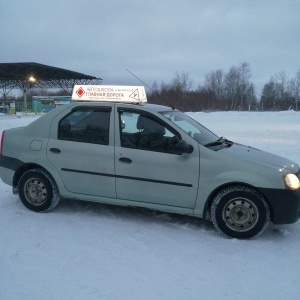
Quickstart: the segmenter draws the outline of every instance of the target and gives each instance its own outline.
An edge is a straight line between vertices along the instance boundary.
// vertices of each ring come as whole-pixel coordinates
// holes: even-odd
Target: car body
[[[220,138],[203,126],[183,113],[170,107],[151,104],[139,101],[132,103],[118,99],[98,102],[96,95],[91,101],[83,102],[79,92],[79,100],[52,110],[25,127],[6,130],[1,135],[0,175],[3,182],[13,187],[14,193],[18,193],[25,206],[36,211],[45,211],[54,208],[60,198],[74,199],[119,205],[143,207],[173,213],[190,215],[211,220],[217,229],[232,237],[239,238],[251,238],[263,232],[270,220],[276,224],[295,223],[300,217],[300,201],[299,166],[290,160],[256,149]],[[75,86],[74,90],[86,93],[86,86]]]

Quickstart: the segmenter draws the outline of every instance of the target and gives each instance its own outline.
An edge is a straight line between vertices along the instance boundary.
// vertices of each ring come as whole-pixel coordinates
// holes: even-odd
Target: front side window
[[[90,109],[82,108],[77,108],[59,122],[58,131],[58,139],[76,142],[98,144],[105,145],[109,145],[109,129],[110,111],[107,109],[100,109],[88,108]]]
[[[123,111],[119,112],[120,126],[120,134],[121,146],[126,148],[130,148],[151,151],[170,153],[172,153],[173,145],[180,139],[176,135],[176,133],[171,132],[170,128],[167,128],[166,126],[150,115],[139,112]]]

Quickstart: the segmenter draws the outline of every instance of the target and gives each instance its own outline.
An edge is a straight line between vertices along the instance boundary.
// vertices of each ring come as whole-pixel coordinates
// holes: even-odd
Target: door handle
[[[130,158],[122,157],[118,160],[121,162],[129,164],[133,162],[132,161]]]
[[[61,153],[61,150],[57,148],[50,148],[50,151],[53,153],[57,154]]]

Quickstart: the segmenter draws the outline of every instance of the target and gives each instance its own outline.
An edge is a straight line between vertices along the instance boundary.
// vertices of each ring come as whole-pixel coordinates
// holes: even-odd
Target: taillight
[[[5,129],[2,133],[1,137],[0,146],[0,155],[2,155],[3,145],[4,141]]]

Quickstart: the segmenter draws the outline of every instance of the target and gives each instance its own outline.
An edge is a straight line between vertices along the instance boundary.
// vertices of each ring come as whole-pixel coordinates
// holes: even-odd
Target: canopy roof
[[[11,89],[18,88],[25,92],[31,88],[62,88],[71,96],[73,86],[76,84],[89,85],[91,84],[96,85],[101,83],[103,79],[64,69],[41,64],[32,62],[26,62],[24,63],[0,63],[0,88],[4,97]]]

